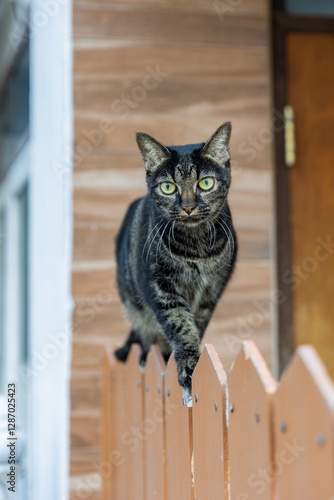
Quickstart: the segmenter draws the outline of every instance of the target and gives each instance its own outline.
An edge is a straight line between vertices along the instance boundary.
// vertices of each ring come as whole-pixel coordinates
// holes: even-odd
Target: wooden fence
[[[193,376],[193,404],[192,408],[182,405],[182,391],[178,384],[175,360],[171,358],[166,366],[158,348],[153,345],[144,370],[139,365],[140,347],[134,344],[126,366],[115,361],[111,353],[106,354],[103,370],[103,390],[102,455],[100,469],[103,487],[103,500],[281,500],[334,500],[334,386],[315,350],[310,346],[300,346],[279,383],[276,382],[253,342],[246,341],[227,376],[213,346],[206,344]]]

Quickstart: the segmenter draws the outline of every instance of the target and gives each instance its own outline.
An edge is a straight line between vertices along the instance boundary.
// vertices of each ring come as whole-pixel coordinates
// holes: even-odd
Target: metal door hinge
[[[284,108],[284,122],[285,144],[285,163],[287,167],[291,167],[295,165],[296,159],[295,142],[295,138],[294,111],[291,105],[285,105]]]

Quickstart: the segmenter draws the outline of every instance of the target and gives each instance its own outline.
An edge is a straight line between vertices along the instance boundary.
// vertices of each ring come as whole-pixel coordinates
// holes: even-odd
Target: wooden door
[[[309,343],[314,345],[333,376],[334,372],[334,33],[311,33],[289,32],[286,38],[286,103],[293,107],[295,116],[296,163],[288,170],[290,248],[291,267],[285,278],[291,287],[292,295],[292,329],[295,345]]]

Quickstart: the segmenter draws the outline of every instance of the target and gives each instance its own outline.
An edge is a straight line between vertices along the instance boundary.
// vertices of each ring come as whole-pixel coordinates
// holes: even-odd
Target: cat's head
[[[159,212],[167,218],[181,222],[191,226],[195,226],[208,219],[215,220],[221,216],[226,200],[231,181],[230,160],[229,150],[231,131],[231,123],[227,122],[220,126],[206,143],[192,145],[167,147],[162,144],[152,137],[144,133],[137,133],[137,143],[145,165],[147,182],[149,192]]]

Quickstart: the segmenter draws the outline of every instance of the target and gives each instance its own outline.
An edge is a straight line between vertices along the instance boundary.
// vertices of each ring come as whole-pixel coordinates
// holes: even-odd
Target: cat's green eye
[[[212,188],[214,184],[214,179],[211,177],[207,177],[202,179],[198,182],[199,187],[203,190],[208,190]]]
[[[162,182],[160,185],[162,192],[166,194],[172,194],[175,192],[176,188],[175,184],[174,183],[165,181],[166,182]]]

